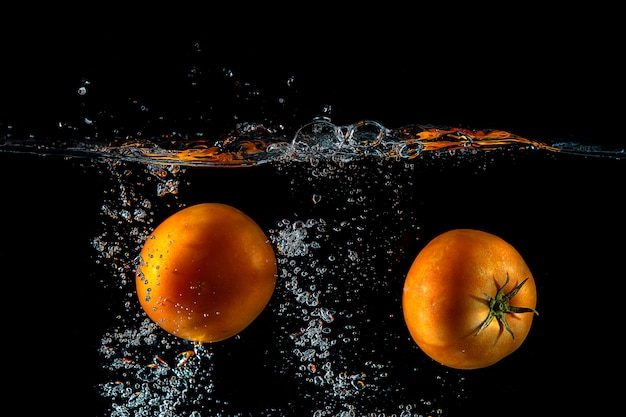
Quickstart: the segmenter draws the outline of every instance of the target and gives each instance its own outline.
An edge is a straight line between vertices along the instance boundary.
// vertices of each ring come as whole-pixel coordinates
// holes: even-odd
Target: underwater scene
[[[551,414],[604,415],[618,403],[614,382],[621,352],[618,340],[623,248],[626,149],[617,124],[599,126],[575,113],[550,119],[545,102],[526,117],[515,118],[503,107],[522,104],[494,104],[494,84],[484,94],[456,96],[450,108],[442,97],[432,97],[432,106],[412,104],[436,93],[447,97],[470,77],[438,90],[425,75],[420,81],[409,75],[416,68],[351,70],[333,68],[320,54],[303,61],[214,58],[208,38],[179,36],[169,44],[163,34],[155,42],[100,39],[73,41],[50,53],[52,42],[39,39],[30,58],[5,78],[0,123],[0,169],[5,182],[1,212],[5,223],[0,252],[9,311],[5,339],[10,371],[10,398],[26,391],[34,404],[21,404],[25,411],[40,405],[67,415],[110,417],[419,417],[537,415]],[[253,317],[230,336],[215,341],[179,337],[150,316],[137,290],[145,276],[138,272],[149,260],[142,252],[158,226],[180,210],[205,203],[220,203],[240,210],[257,224],[276,258],[272,293]],[[522,313],[533,317],[527,337],[519,337],[513,351],[489,365],[463,369],[443,364],[415,342],[417,331],[405,318],[408,275],[417,256],[435,237],[455,229],[478,229],[503,239],[517,250],[532,273],[536,302],[531,312],[512,312],[508,323],[516,329]],[[68,64],[37,77],[38,52],[47,62],[72,57]],[[254,289],[239,287],[228,308],[239,312]],[[497,318],[502,339],[514,336],[506,323]],[[512,97],[525,94],[523,85],[505,93]],[[226,237],[244,232],[239,226],[224,231]],[[463,248],[452,250],[462,259],[471,257]],[[452,258],[443,258],[436,270],[444,270]],[[463,313],[457,310],[450,321],[459,322]],[[240,248],[220,251],[227,258]],[[487,301],[497,299],[481,290]],[[245,269],[243,260],[232,269]],[[73,54],[88,50],[86,58]]]

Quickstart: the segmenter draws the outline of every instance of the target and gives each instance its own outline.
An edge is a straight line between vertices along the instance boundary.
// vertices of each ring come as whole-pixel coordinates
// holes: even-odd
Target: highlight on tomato
[[[238,334],[259,316],[271,299],[276,285],[277,267],[274,249],[264,232],[254,220],[241,211],[229,205],[218,203],[202,203],[185,208],[175,213],[159,224],[147,238],[140,253],[136,275],[136,288],[139,301],[146,314],[164,330],[180,338],[195,342],[218,342]]]
[[[456,229],[445,232],[428,242],[414,260],[406,276],[402,296],[403,315],[410,335],[421,350],[432,359],[450,368],[469,370],[487,367],[499,361],[519,348],[528,336],[536,310],[537,295],[535,281],[525,261],[516,249],[500,237],[483,231],[470,229]]]

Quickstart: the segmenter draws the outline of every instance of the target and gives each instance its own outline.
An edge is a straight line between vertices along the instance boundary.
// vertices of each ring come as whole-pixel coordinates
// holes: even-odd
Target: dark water
[[[420,68],[391,59],[380,65],[382,53],[344,54],[341,61],[316,49],[299,49],[298,60],[281,53],[239,59],[215,58],[211,37],[128,32],[126,38],[92,30],[79,37],[68,34],[19,42],[11,50],[30,46],[33,53],[8,70],[0,124],[0,167],[4,188],[1,213],[5,226],[0,251],[9,306],[5,330],[11,392],[24,392],[65,415],[130,416],[409,416],[522,415],[579,410],[581,415],[598,415],[615,406],[613,382],[619,376],[618,313],[622,271],[625,161],[617,121],[599,117],[604,101],[581,99],[595,89],[581,82],[575,90],[558,75],[568,67],[552,55],[543,71],[523,62],[495,78],[477,70],[446,71],[470,61],[421,51]],[[144,318],[134,294],[134,261],[145,235],[161,220],[183,206],[214,200],[241,208],[259,223],[277,249],[279,266],[278,288],[266,311],[234,339],[201,348],[163,333]],[[537,281],[539,315],[521,349],[494,366],[478,371],[455,371],[431,362],[412,342],[401,319],[400,294],[405,273],[420,248],[436,234],[458,227],[487,230],[512,243],[525,258]],[[539,76],[552,80],[550,89],[536,82]],[[433,141],[426,139],[426,132],[438,133]]]

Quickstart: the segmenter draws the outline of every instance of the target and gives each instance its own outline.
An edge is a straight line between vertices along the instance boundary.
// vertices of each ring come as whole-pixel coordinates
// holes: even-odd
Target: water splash
[[[313,164],[320,160],[332,159],[338,162],[347,162],[364,158],[379,157],[385,159],[398,159],[413,160],[425,153],[450,152],[472,152],[508,149],[533,150],[593,157],[606,157],[620,159],[626,156],[626,150],[569,142],[549,143],[530,139],[502,130],[489,129],[475,130],[427,125],[411,125],[395,129],[388,128],[375,121],[367,120],[344,126],[333,124],[329,118],[319,117],[300,127],[290,139],[284,131],[259,124],[243,123],[234,131],[223,137],[216,139],[205,138],[202,134],[188,135],[173,133],[149,140],[117,139],[110,143],[46,141],[32,139],[26,140],[16,140],[10,137],[0,138],[0,152],[29,153],[44,155],[61,155],[65,157],[84,157],[103,160],[133,161],[143,163],[203,167],[245,167],[289,161],[305,161]]]

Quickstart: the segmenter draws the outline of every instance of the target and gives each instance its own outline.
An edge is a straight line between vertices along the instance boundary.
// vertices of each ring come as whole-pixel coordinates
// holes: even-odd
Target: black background
[[[88,111],[91,116],[104,109],[126,109],[129,99],[148,104],[153,111],[184,119],[199,101],[216,108],[215,119],[230,113],[229,103],[242,113],[242,103],[232,103],[231,85],[201,86],[190,92],[187,76],[194,65],[204,73],[228,68],[237,80],[250,83],[262,98],[249,104],[249,116],[259,117],[261,106],[271,115],[279,115],[284,124],[297,112],[294,128],[321,113],[324,105],[333,106],[332,118],[339,125],[371,118],[390,128],[414,123],[508,130],[533,139],[569,139],[599,143],[620,143],[618,107],[621,91],[617,28],[610,10],[574,9],[554,11],[523,9],[493,15],[462,8],[427,8],[359,7],[341,12],[332,7],[316,5],[297,13],[284,14],[287,10],[231,4],[225,11],[201,13],[181,6],[132,12],[109,5],[88,10],[58,7],[33,13],[5,11],[2,18],[2,115],[5,120],[50,134],[60,121],[83,114],[84,101],[75,93],[85,78],[91,82],[90,94],[98,105]],[[283,115],[272,105],[279,96],[298,94],[297,103],[287,101],[288,113]],[[293,75],[296,87],[285,91],[286,80]],[[231,120],[215,129],[233,128]]]
[[[616,105],[622,99],[618,74],[614,11],[560,10],[552,15],[543,10],[482,11],[373,8],[357,7],[341,14],[332,6],[314,5],[297,12],[233,6],[229,11],[146,9],[139,13],[109,6],[2,13],[0,133],[58,138],[69,134],[68,125],[105,139],[111,132],[109,125],[133,131],[197,129],[222,133],[234,127],[233,112],[243,120],[285,124],[288,130],[302,125],[331,105],[332,121],[344,125],[368,118],[391,128],[411,123],[505,130],[531,139],[581,142],[619,148],[625,146]],[[424,240],[452,227],[488,227],[516,242],[520,252],[526,254],[539,282],[541,316],[522,351],[503,364],[471,375],[470,399],[460,405],[450,404],[450,415],[508,415],[565,410],[601,411],[614,405],[611,386],[619,374],[621,264],[624,161],[573,157],[556,163],[550,158],[536,161],[535,169],[519,172],[515,166],[495,166],[485,175],[474,176],[470,186],[458,180],[475,169],[461,166],[450,169],[421,185]],[[99,178],[75,166],[22,155],[3,155],[1,170],[4,185],[1,216],[5,221],[1,250],[6,299],[5,355],[11,387],[70,415],[89,415],[107,403],[94,393],[93,384],[99,377],[98,339],[108,327],[108,312],[97,283],[84,276],[93,266],[93,253],[86,241],[98,233],[102,185]],[[192,66],[221,75],[224,67],[233,70],[235,80],[249,82],[251,87],[237,85],[220,75],[208,78],[218,81],[191,88],[186,75]],[[85,79],[90,81],[88,99],[76,94]],[[83,125],[84,116],[98,119],[96,130]],[[143,117],[136,102],[150,107],[150,118]],[[201,107],[210,117],[201,120],[195,112]],[[295,88],[285,88],[286,80],[293,75]],[[276,104],[279,97],[286,98],[286,106]],[[155,124],[155,113],[165,116]]]

